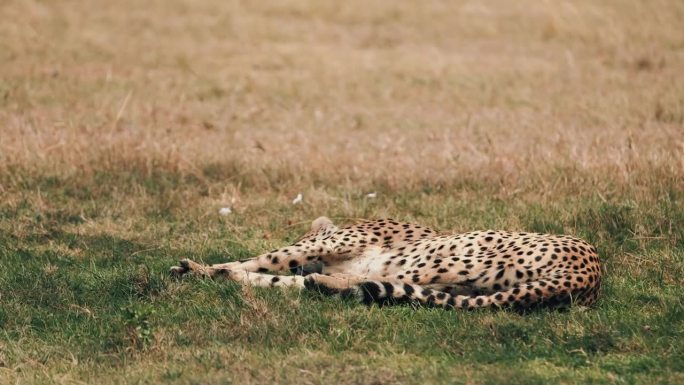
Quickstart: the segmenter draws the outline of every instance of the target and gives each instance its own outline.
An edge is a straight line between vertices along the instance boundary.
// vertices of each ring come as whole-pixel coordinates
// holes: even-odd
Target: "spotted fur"
[[[601,267],[596,248],[573,236],[501,231],[478,231],[460,234],[439,234],[434,230],[414,224],[397,222],[390,219],[364,221],[340,229],[327,218],[322,217],[313,222],[311,230],[295,243],[244,261],[205,266],[186,260],[171,269],[172,274],[179,276],[191,272],[211,277],[220,276],[246,284],[267,287],[294,287],[317,290],[325,294],[353,297],[366,304],[409,302],[439,307],[468,309],[492,307],[510,307],[523,309],[540,306],[565,307],[574,304],[589,306],[598,301],[601,285]],[[286,271],[315,262],[322,262],[322,272],[303,277],[265,274],[269,272]]]

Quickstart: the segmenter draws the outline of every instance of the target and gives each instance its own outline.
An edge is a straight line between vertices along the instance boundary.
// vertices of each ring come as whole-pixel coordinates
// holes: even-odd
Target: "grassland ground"
[[[683,383],[684,379],[684,76],[684,3],[676,1],[450,2],[180,1],[74,1],[51,2],[7,0],[0,9],[0,384],[29,383],[397,383],[529,384],[568,383]],[[348,224],[357,218],[390,217],[457,232],[488,228],[574,234],[596,245],[605,264],[605,291],[597,308],[531,312],[523,315],[507,311],[452,312],[406,306],[371,308],[309,292],[247,288],[232,283],[189,278],[179,282],[167,277],[167,269],[184,256],[210,263],[246,258],[293,240],[320,214]],[[291,204],[298,192],[304,194],[302,204]],[[231,215],[218,215],[221,207],[231,207]]]

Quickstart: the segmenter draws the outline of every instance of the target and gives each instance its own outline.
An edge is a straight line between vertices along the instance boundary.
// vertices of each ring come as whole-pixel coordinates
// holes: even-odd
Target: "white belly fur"
[[[383,271],[387,266],[383,264],[392,255],[387,253],[382,253],[381,248],[377,247],[367,249],[361,256],[359,256],[349,259],[341,260],[337,260],[323,267],[323,273],[326,274],[341,273],[353,275],[365,276],[372,272],[376,273]]]

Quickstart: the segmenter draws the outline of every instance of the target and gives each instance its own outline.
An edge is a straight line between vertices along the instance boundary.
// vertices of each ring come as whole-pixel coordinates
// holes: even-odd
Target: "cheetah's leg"
[[[326,241],[309,241],[296,244],[271,251],[250,259],[240,261],[217,264],[208,266],[199,264],[188,259],[180,261],[179,266],[175,266],[170,269],[171,274],[179,277],[190,272],[204,276],[213,277],[217,271],[224,269],[231,271],[235,271],[240,270],[250,272],[284,271],[316,261],[321,257],[332,253],[331,248]]]
[[[248,285],[260,287],[293,287],[304,288],[307,283],[310,287],[311,284],[322,285],[330,289],[342,290],[351,288],[363,282],[380,277],[368,276],[356,276],[345,274],[336,274],[327,275],[316,273],[309,274],[308,276],[285,276],[251,272],[240,270],[231,271],[226,269],[221,269],[217,271],[215,276],[223,276],[233,281]]]
[[[318,286],[323,286],[330,290],[343,290],[352,288],[364,282],[371,280],[380,280],[384,278],[379,275],[355,275],[343,273],[322,274],[314,273],[304,277],[306,278],[305,282],[310,286],[314,284]]]
[[[318,285],[324,286],[329,289],[340,290],[349,289],[361,283],[377,277],[369,276],[355,276],[344,274],[322,275],[324,274],[313,273],[307,276],[285,276],[251,272],[240,270],[217,269],[214,273],[214,277],[224,277],[232,281],[247,285],[258,287],[292,287],[303,288]]]
[[[246,285],[257,287],[295,287],[300,289],[305,287],[304,283],[305,277],[301,276],[284,276],[250,272],[242,270],[236,270],[218,269],[215,273],[215,277],[222,276],[230,280]]]

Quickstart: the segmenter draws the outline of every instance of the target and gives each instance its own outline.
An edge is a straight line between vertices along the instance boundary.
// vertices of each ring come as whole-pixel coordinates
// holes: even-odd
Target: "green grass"
[[[275,189],[245,187],[243,194],[259,194],[263,199],[227,217],[217,216],[216,207],[202,203],[207,189],[215,188],[225,176],[207,168],[201,179],[175,173],[146,175],[135,168],[95,174],[25,176],[19,169],[4,175],[5,199],[0,209],[0,383],[29,382],[143,383],[150,382],[219,383],[307,382],[372,383],[678,383],[684,380],[684,199],[679,181],[655,175],[627,188],[600,187],[599,193],[568,193],[585,182],[579,174],[550,199],[539,199],[532,182],[512,197],[496,194],[497,186],[485,180],[391,191],[378,184],[379,198],[368,201],[360,190],[341,188],[322,180],[317,189],[340,200],[311,198],[302,206],[291,206],[288,197]],[[407,306],[370,308],[315,293],[243,288],[233,283],[190,279],[178,282],[166,276],[167,269],[183,256],[211,263],[246,257],[293,239],[306,228],[306,222],[322,214],[345,218],[389,215],[401,220],[414,220],[443,229],[505,228],[578,234],[598,246],[606,272],[604,297],[596,309],[573,309],[565,312],[537,311],[522,315],[505,311],[452,312]]]

